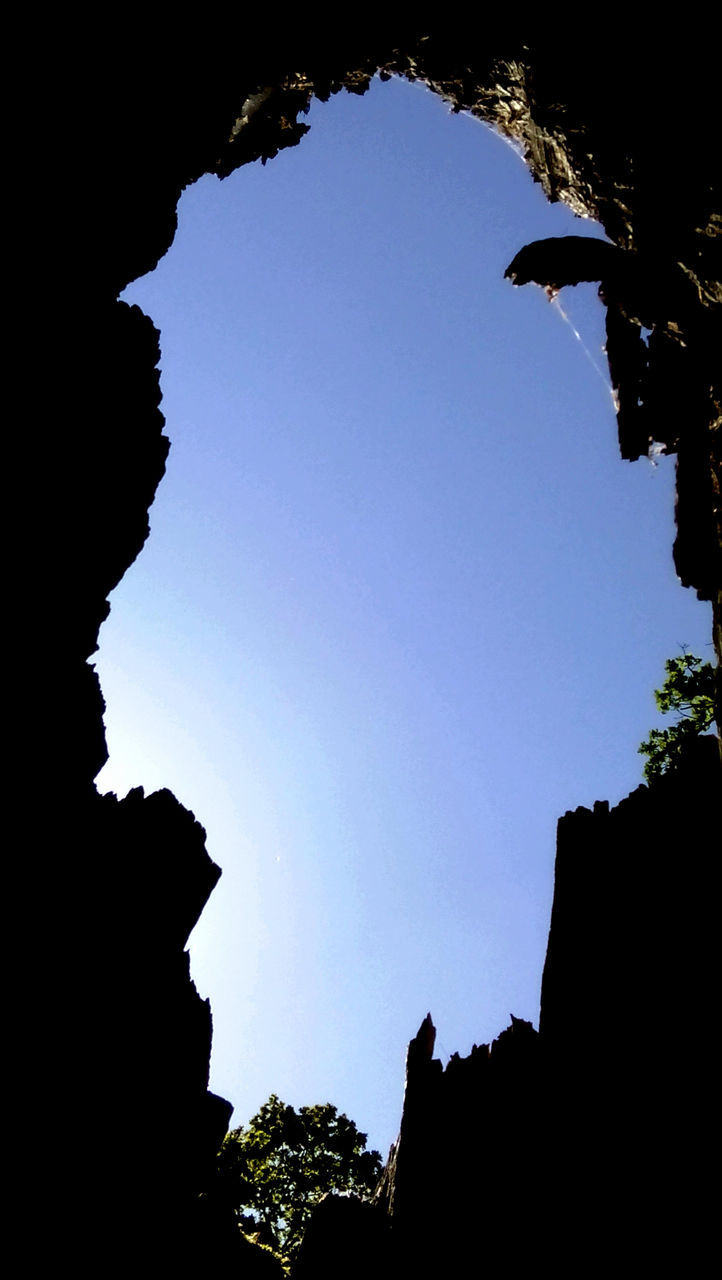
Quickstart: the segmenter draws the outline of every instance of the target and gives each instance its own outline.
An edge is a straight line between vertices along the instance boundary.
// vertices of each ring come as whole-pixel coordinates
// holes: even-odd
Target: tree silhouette
[[[652,782],[668,771],[676,768],[685,759],[692,741],[711,727],[714,721],[714,699],[715,671],[712,664],[684,651],[681,657],[666,660],[665,665],[667,675],[661,689],[655,690],[655,700],[660,711],[664,714],[675,712],[679,718],[676,723],[665,729],[652,729],[647,739],[640,744],[638,752],[648,757],[643,771],[647,782]]]
[[[249,1123],[228,1133],[219,1152],[214,1192],[233,1208],[242,1231],[291,1260],[298,1250],[312,1207],[328,1192],[352,1192],[363,1196],[372,1193],[383,1166],[378,1152],[366,1150],[366,1136],[331,1104],[303,1107],[297,1112],[273,1094]]]

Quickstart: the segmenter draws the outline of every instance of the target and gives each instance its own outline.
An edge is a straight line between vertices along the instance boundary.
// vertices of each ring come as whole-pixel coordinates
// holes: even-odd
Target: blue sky
[[[556,818],[569,808],[623,797],[642,780],[637,745],[656,719],[652,691],[681,643],[709,658],[710,612],[676,581],[673,566],[673,461],[622,463],[603,355],[603,313],[593,285],[565,291],[560,300],[584,345],[539,288],[513,289],[502,272],[522,244],[545,235],[601,233],[545,200],[512,147],[420,88],[396,81],[312,107],[310,135],[266,166],[248,165],[222,183],[209,176],[184,193],[175,244],[155,272],[126,291],[161,328],[163,403],[172,449],[142,555],[113,594],[96,661],[106,699],[110,761],[98,780],[102,790],[170,787],[201,821],[223,876],[192,938],[192,974],[215,1011],[212,1087],[235,1103],[234,1123],[245,1122],[272,1091],[296,1106],[329,1100],[348,1113],[384,1153],[399,1126],[405,1044],[431,1009],[442,1056],[498,1035],[513,1014],[536,1021],[552,889]]]

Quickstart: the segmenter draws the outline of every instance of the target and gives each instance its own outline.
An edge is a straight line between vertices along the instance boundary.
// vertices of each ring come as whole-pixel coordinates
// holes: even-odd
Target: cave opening
[[[273,1090],[295,1105],[331,1099],[384,1150],[397,1128],[400,1099],[387,1085],[410,1033],[431,1006],[449,1051],[495,1035],[512,1012],[535,1021],[549,910],[555,819],[566,806],[625,794],[640,778],[635,749],[653,714],[651,691],[677,642],[700,647],[708,639],[708,609],[678,589],[670,563],[673,467],[621,466],[609,394],[538,290],[513,291],[503,270],[522,242],[584,228],[565,208],[548,205],[513,151],[468,117],[453,118],[430,93],[394,80],[311,108],[311,134],[268,166],[244,166],[221,184],[207,177],[185,193],[175,243],[157,269],[126,292],[159,326],[170,462],[151,514],[152,538],[115,593],[96,661],[106,699],[110,760],[98,784],[105,789],[170,787],[208,829],[210,851],[225,873],[193,936],[193,977],[214,1008],[213,1088],[235,1102],[239,1123]],[[563,302],[590,350],[601,346],[602,312],[594,286],[579,286]]]

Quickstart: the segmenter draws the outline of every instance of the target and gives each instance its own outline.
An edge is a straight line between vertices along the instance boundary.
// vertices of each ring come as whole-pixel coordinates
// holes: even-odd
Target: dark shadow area
[[[111,591],[142,548],[167,449],[159,406],[157,336],[147,317],[115,300],[127,283],[153,267],[174,238],[176,203],[184,187],[206,172],[222,174],[302,140],[304,106],[341,89],[362,93],[376,71],[419,79],[517,141],[546,194],[598,219],[611,243],[603,264],[558,264],[554,245],[529,246],[515,273],[554,286],[565,273],[600,280],[607,308],[611,377],[618,390],[621,456],[645,454],[654,412],[656,437],[679,457],[676,562],[682,582],[713,603],[719,659],[720,589],[719,494],[720,353],[718,75],[710,45],[700,27],[623,39],[607,28],[572,59],[564,59],[556,39],[511,20],[477,34],[439,19],[425,30],[368,21],[347,34],[306,23],[295,29],[274,15],[251,32],[239,22],[219,31],[205,16],[170,40],[127,29],[88,55],[67,29],[38,77],[44,104],[62,103],[60,117],[31,133],[38,209],[54,201],[46,233],[33,241],[45,304],[33,331],[38,415],[26,461],[39,518],[24,573],[31,664],[17,738],[24,764],[43,754],[54,762],[50,781],[24,783],[19,807],[30,820],[31,854],[18,898],[28,969],[23,972],[23,1019],[11,1024],[22,1051],[22,1124],[53,1094],[52,1155],[24,1152],[20,1170],[57,1169],[51,1202],[40,1223],[40,1192],[32,1196],[26,1247],[40,1270],[61,1258],[79,1276],[132,1269],[165,1275],[269,1274],[268,1265],[198,1198],[228,1121],[228,1105],[207,1090],[212,1017],[188,976],[186,939],[218,876],[199,824],[168,792],[102,798],[92,784],[105,758],[102,697],[89,664]],[[719,760],[714,740],[703,739],[689,768],[607,810],[570,812],[560,822],[555,896],[539,1033],[519,1021],[469,1058],[435,1064],[430,1019],[411,1047],[402,1133],[376,1206],[323,1205],[298,1265],[298,1275],[472,1274],[494,1264],[519,1273],[537,1262],[567,1276],[618,1270],[700,1272],[713,1243],[705,1155],[713,1092],[709,1008],[713,1002],[711,865],[718,844]],[[581,974],[597,999],[579,998]]]

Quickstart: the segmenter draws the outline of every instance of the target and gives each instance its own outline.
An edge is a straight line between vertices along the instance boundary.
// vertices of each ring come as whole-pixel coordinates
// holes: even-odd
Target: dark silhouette
[[[219,874],[205,852],[203,829],[168,792],[100,797],[93,782],[105,758],[102,697],[91,662],[110,593],[143,546],[168,447],[159,406],[158,337],[149,318],[115,300],[126,284],[153,268],[173,241],[179,193],[205,173],[224,174],[301,141],[307,127],[299,118],[313,95],[364,91],[377,69],[419,81],[515,140],[547,196],[599,221],[610,244],[582,250],[601,257],[622,456],[643,456],[653,438],[678,455],[675,563],[681,581],[713,604],[720,657],[720,360],[718,67],[715,42],[697,13],[667,26],[648,20],[621,32],[611,19],[567,58],[556,25],[509,18],[436,18],[425,26],[390,16],[318,21],[306,12],[214,15],[201,9],[191,22],[116,21],[107,39],[82,15],[50,13],[13,43],[24,88],[9,132],[22,134],[13,189],[28,210],[8,264],[22,267],[25,309],[10,322],[27,358],[10,435],[25,443],[20,467],[10,472],[21,503],[8,560],[25,588],[9,615],[18,650],[9,681],[21,704],[8,755],[20,767],[6,792],[23,825],[5,860],[19,874],[8,903],[22,945],[7,996],[14,1079],[11,1114],[22,1134],[9,1167],[27,1194],[22,1258],[40,1274],[66,1265],[74,1274],[260,1275],[248,1252],[240,1263],[236,1225],[202,1200],[231,1109],[207,1089],[212,1016],[189,978],[186,938]],[[487,1050],[438,1068],[427,1054],[409,1093],[385,1204],[398,1207],[404,1244],[424,1277],[444,1250],[466,1269],[536,1267],[574,1276],[620,1269],[698,1275],[712,1252],[706,1137],[716,1081],[711,1080],[712,929],[709,873],[717,843],[718,765],[706,763],[606,812],[578,812],[563,819],[540,1032],[514,1025]],[[314,1274],[348,1275],[388,1239],[380,1223],[343,1206],[344,1223]],[[404,1167],[406,1150],[428,1170],[439,1199]],[[643,311],[620,281],[642,281]],[[437,1119],[424,1129],[421,1119],[426,1096]],[[363,1055],[363,1035],[348,1053]]]

